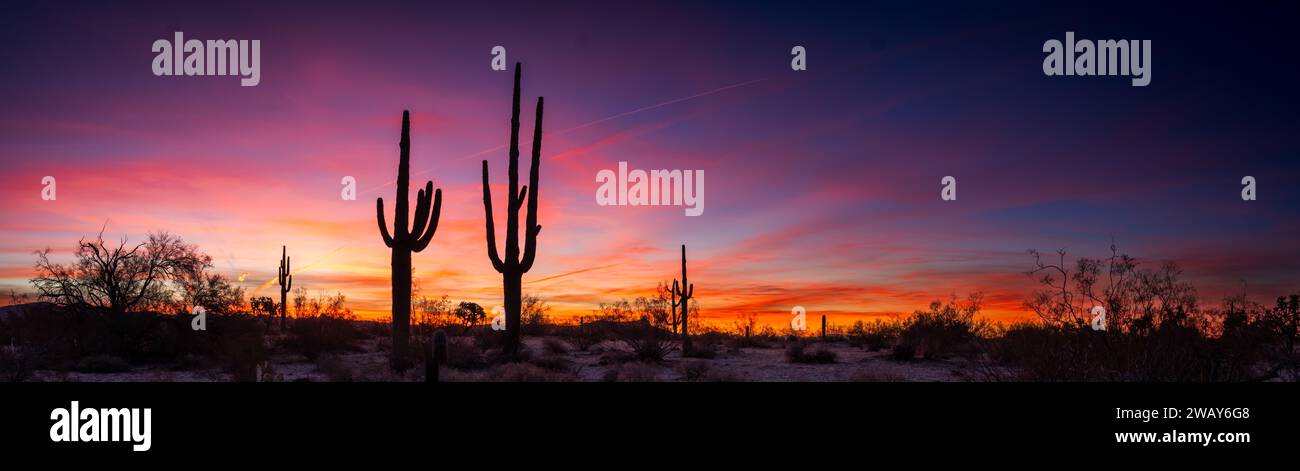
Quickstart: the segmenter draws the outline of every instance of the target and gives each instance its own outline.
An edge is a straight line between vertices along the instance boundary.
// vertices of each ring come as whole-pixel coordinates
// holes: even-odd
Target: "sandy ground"
[[[554,381],[735,381],[743,382],[828,381],[965,381],[978,380],[974,367],[964,360],[917,360],[902,362],[890,359],[887,352],[869,352],[842,342],[812,343],[828,348],[837,354],[837,362],[826,364],[797,364],[786,361],[784,345],[778,341],[773,348],[746,348],[720,352],[712,359],[683,358],[675,349],[660,363],[625,362],[609,362],[607,352],[627,349],[621,342],[605,341],[584,351],[573,349],[563,354],[545,354],[542,338],[526,338],[525,343],[534,355],[560,359],[561,366],[548,369],[525,366],[523,376],[503,374],[500,367],[465,369],[444,369],[442,376],[445,381],[549,380]],[[362,343],[360,352],[335,355],[334,365],[323,366],[323,361],[310,361],[298,354],[277,351],[270,358],[271,380],[284,382],[299,381],[322,382],[350,379],[354,381],[423,381],[423,367],[418,367],[401,376],[388,372],[388,354],[380,345],[382,339],[368,339]],[[32,381],[123,382],[187,382],[230,381],[230,375],[218,369],[195,371],[174,371],[162,366],[137,366],[124,373],[92,373],[37,371]]]

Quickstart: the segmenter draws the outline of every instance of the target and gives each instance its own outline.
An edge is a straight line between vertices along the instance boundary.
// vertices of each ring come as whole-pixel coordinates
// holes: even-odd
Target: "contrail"
[[[599,266],[586,268],[568,272],[555,275],[539,279],[526,281],[525,284],[530,284],[542,282],[560,278],[582,273],[615,266],[618,264],[610,264]]]
[[[736,88],[767,80],[767,78],[760,78],[738,83],[680,98],[636,109],[586,123],[560,131],[559,134],[563,134],[604,122],[674,104]]]
[[[741,87],[764,81],[770,79],[765,77],[729,85],[656,104],[646,106],[589,122],[559,131],[555,134],[562,135],[598,124],[635,114],[671,105]],[[470,154],[445,161],[446,162],[453,162],[475,157],[506,148],[506,144],[502,144]],[[363,190],[367,193],[396,183],[395,179],[382,185]],[[426,169],[410,175],[423,175],[431,172],[435,169]]]

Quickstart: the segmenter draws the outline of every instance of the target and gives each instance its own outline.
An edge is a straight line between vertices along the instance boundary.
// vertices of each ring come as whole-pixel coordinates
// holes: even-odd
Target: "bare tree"
[[[1072,265],[1068,263],[1065,249],[1056,251],[1056,260],[1049,261],[1037,250],[1029,250],[1035,265],[1026,274],[1037,277],[1043,288],[1033,293],[1024,305],[1046,322],[1059,325],[1083,325],[1089,323],[1091,309],[1098,305],[1105,309],[1107,323],[1131,329],[1148,329],[1166,322],[1181,322],[1197,310],[1197,293],[1189,282],[1181,280],[1182,270],[1173,262],[1165,262],[1153,269],[1142,268],[1136,258],[1120,253],[1112,241],[1110,256],[1103,258],[1078,257]]]
[[[546,301],[536,294],[526,293],[521,298],[521,324],[525,329],[535,331],[547,322],[546,313],[550,311],[550,307]]]
[[[202,306],[207,312],[228,314],[242,310],[244,299],[244,289],[231,284],[226,276],[204,270],[184,271],[177,281],[179,296],[175,303],[176,311],[180,313],[188,313],[196,306]]]
[[[179,238],[165,232],[151,233],[146,241],[130,247],[125,237],[116,245],[105,244],[102,229],[94,240],[80,239],[75,255],[75,262],[66,265],[52,262],[49,258],[50,248],[37,252],[38,260],[35,266],[37,276],[31,280],[39,297],[63,306],[104,309],[117,315],[142,309],[159,309],[173,301],[173,294],[166,283],[181,281],[187,274],[200,273],[211,265],[211,257],[199,252],[194,245],[186,244]]]

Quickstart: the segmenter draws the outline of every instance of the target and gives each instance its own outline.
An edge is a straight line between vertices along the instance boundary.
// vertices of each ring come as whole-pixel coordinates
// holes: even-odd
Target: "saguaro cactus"
[[[410,128],[409,111],[404,111],[399,145],[400,151],[393,231],[390,235],[385,218],[383,197],[377,198],[377,221],[385,245],[392,249],[391,261],[392,311],[392,346],[390,364],[395,371],[405,370],[408,366],[407,354],[411,301],[412,253],[421,251],[428,246],[437,229],[441,205],[441,190],[433,190],[432,181],[426,182],[425,188],[418,191],[413,225],[408,227],[410,138],[409,134]]]
[[[539,97],[536,105],[529,184],[520,189],[518,179],[520,92],[521,64],[517,62],[514,83],[508,175],[506,247],[504,260],[497,251],[491,192],[489,182],[488,160],[482,160],[483,197],[486,219],[486,233],[489,258],[495,270],[503,275],[505,322],[505,338],[503,354],[508,357],[513,357],[517,354],[520,340],[522,276],[531,269],[535,260],[537,236],[541,229],[537,222],[538,181],[542,133],[544,99]],[[528,211],[525,227],[525,246],[521,255],[519,245],[519,215],[526,196]]]
[[[425,361],[426,365],[425,382],[439,382],[439,373],[441,366],[447,362],[447,337],[444,331],[440,329],[435,332],[425,351]]]
[[[827,316],[823,314],[821,317],[821,339],[824,341],[826,338]]]
[[[280,329],[284,331],[287,309],[287,294],[290,292],[292,284],[292,277],[290,263],[290,257],[287,256],[287,247],[282,245],[282,256],[278,272],[278,281],[281,301],[280,306]]]
[[[682,275],[680,285],[677,279],[674,279],[673,286],[673,295],[675,299],[673,302],[673,308],[676,309],[680,308],[679,315],[681,326],[682,349],[684,354],[689,354],[691,351],[691,343],[689,335],[688,324],[689,301],[693,298],[693,284],[688,283],[686,267],[686,248],[684,244],[682,246],[682,258],[681,263]]]

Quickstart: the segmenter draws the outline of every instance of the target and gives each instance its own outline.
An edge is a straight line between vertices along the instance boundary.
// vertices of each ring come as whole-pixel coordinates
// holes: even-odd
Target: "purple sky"
[[[0,289],[28,290],[34,251],[49,246],[66,261],[77,239],[107,225],[108,236],[141,239],[148,230],[171,230],[215,256],[217,269],[255,290],[274,275],[282,243],[296,259],[296,287],[347,294],[362,314],[385,316],[388,308],[388,256],[375,227],[373,199],[393,197],[401,110],[412,110],[413,187],[431,178],[444,194],[442,225],[431,246],[414,260],[422,293],[499,305],[500,281],[484,253],[479,160],[488,159],[501,213],[512,73],[489,70],[491,47],[506,46],[509,62],[523,61],[524,141],[530,138],[534,98],[546,96],[538,261],[524,288],[549,300],[558,314],[586,314],[600,302],[638,295],[677,275],[679,245],[688,244],[691,275],[706,317],[727,322],[737,314],[787,315],[793,305],[854,317],[911,311],[933,299],[982,289],[993,315],[1015,317],[1031,288],[1029,248],[1102,257],[1112,241],[1144,262],[1179,261],[1211,306],[1246,283],[1259,302],[1300,290],[1297,148],[1295,39],[1288,33],[1295,12],[1195,11],[1197,19],[1164,21],[1189,10],[1128,8],[1129,17],[1059,11],[1044,5],[1001,5],[988,12],[963,3],[926,8],[931,13],[828,5],[706,4],[401,6],[374,1],[357,6],[184,5],[16,6],[3,20],[0,89],[0,199]],[[1155,45],[1151,86],[1131,87],[1126,77],[1047,77],[1041,72],[1043,41],[1063,38],[1066,30],[1086,39],[1151,39]],[[236,77],[154,77],[152,42],[179,31],[194,39],[260,39],[261,84],[243,88]],[[706,210],[690,218],[678,207],[598,207],[595,174],[622,161],[632,168],[706,171]],[[1239,196],[1244,174],[1259,179],[1259,201],[1243,202]],[[339,200],[339,180],[347,174],[358,180],[357,201]],[[940,178],[958,177],[958,201],[939,201]],[[790,71],[790,48],[807,47],[808,71]],[[39,199],[44,175],[58,177],[58,201]]]

